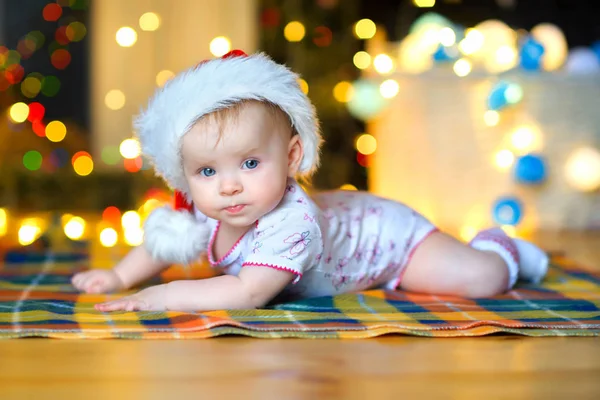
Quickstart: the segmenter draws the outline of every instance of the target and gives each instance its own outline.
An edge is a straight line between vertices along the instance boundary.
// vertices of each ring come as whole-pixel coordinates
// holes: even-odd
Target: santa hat
[[[304,153],[299,169],[299,174],[310,175],[319,165],[319,150],[322,140],[314,108],[298,84],[298,76],[286,67],[277,63],[262,53],[247,55],[242,51],[234,50],[220,58],[204,61],[174,77],[156,92],[134,123],[143,153],[153,165],[157,175],[161,176],[175,192],[176,204],[174,209],[164,207],[156,210],[146,219],[144,244],[156,260],[186,264],[197,258],[199,254],[207,248],[210,233],[205,224],[197,221],[194,216],[190,193],[181,163],[181,139],[201,117],[245,100],[265,101],[274,104],[287,114],[294,129],[302,141]]]

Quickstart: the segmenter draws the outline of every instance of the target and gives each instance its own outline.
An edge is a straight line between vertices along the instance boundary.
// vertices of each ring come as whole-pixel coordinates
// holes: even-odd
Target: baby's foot
[[[539,283],[545,276],[547,272],[549,263],[549,257],[544,251],[532,243],[519,239],[513,238],[514,241],[517,247],[520,259],[519,270],[519,278],[534,283]]]

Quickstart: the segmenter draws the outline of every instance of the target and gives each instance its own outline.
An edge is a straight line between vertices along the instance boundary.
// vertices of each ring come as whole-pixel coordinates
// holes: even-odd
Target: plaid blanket
[[[89,295],[76,292],[68,282],[75,271],[87,268],[85,260],[72,260],[61,258],[6,262],[0,269],[0,338],[41,337],[72,339],[126,338],[133,339],[180,339],[207,338],[230,334],[267,338],[299,337],[304,338],[366,338],[393,333],[435,337],[479,336],[497,333],[508,333],[532,336],[600,336],[600,274],[583,270],[568,259],[555,257],[548,277],[541,286],[522,285],[505,294],[491,298],[473,300],[402,292],[375,290],[337,296],[311,299],[276,305],[261,310],[224,310],[200,313],[164,312],[125,312],[103,313],[94,310],[93,304],[120,295]],[[152,283],[180,278],[184,275],[198,277],[193,272],[173,268]]]

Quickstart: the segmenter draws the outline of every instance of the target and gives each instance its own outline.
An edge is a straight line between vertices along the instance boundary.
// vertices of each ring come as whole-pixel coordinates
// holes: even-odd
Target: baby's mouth
[[[237,205],[226,207],[225,210],[226,211],[231,214],[236,214],[242,211],[245,207],[244,203],[239,205]]]

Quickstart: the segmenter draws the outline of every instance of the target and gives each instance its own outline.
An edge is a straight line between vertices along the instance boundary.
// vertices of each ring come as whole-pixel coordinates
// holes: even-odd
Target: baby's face
[[[249,227],[261,217],[275,208],[283,197],[288,176],[294,176],[298,168],[289,162],[300,146],[300,159],[302,154],[301,143],[297,135],[292,137],[289,126],[277,120],[265,106],[255,102],[250,102],[243,106],[238,117],[220,125],[214,118],[206,118],[197,123],[182,139],[182,153],[184,170],[194,203],[201,212],[210,217],[235,227]]]

